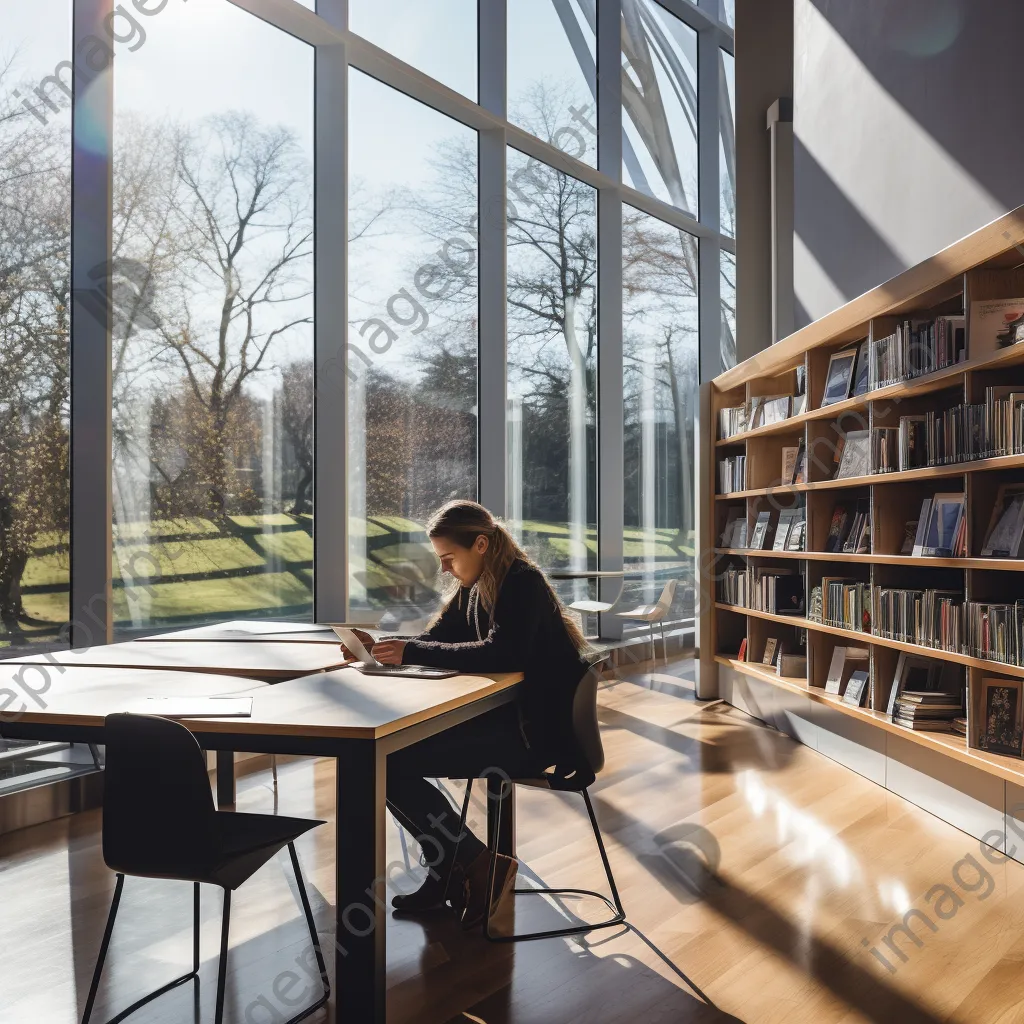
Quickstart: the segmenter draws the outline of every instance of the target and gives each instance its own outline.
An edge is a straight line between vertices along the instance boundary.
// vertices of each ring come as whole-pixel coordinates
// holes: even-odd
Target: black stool
[[[200,883],[214,884],[224,889],[223,910],[215,1022],[223,1024],[231,893],[287,845],[321,978],[324,993],[318,1001],[287,1022],[296,1024],[327,1003],[331,992],[327,973],[293,840],[325,822],[278,816],[215,811],[204,756],[192,733],[180,723],[152,716],[116,714],[105,719],[106,764],[103,809],[103,852],[105,864],[118,876],[82,1023],[90,1021],[126,875],[194,882],[193,969],[131,1005],[107,1023],[117,1024],[145,1004],[191,980],[197,981],[200,962]]]

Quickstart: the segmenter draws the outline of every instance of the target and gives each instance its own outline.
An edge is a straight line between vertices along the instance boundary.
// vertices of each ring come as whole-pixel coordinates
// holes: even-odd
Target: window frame
[[[318,0],[316,13],[294,0],[224,0],[315,47],[315,286],[314,310],[315,468],[321,454],[330,459],[331,472],[316,475],[314,522],[314,617],[319,621],[344,621],[348,612],[346,449],[347,322],[347,117],[350,66],[478,131],[480,207],[479,283],[478,472],[480,501],[503,513],[506,496],[506,226],[503,215],[506,190],[505,152],[510,147],[563,170],[598,190],[598,569],[621,570],[623,549],[622,208],[624,203],[700,239],[700,381],[709,380],[721,371],[720,253],[735,253],[735,239],[720,233],[718,129],[719,125],[718,49],[734,54],[734,31],[719,19],[720,0],[658,0],[659,4],[698,33],[698,133],[700,210],[696,218],[623,184],[620,28],[621,0],[597,0],[598,110],[599,143],[596,169],[507,121],[507,0],[478,0],[478,103],[470,100],[348,30],[348,0]],[[113,67],[107,67],[88,90],[77,90],[72,109],[72,195],[71,558],[70,643],[83,647],[111,641],[112,633],[111,317],[98,319],[83,304],[98,286],[110,291],[110,277],[95,279],[95,268],[109,264],[112,219]],[[117,0],[72,0],[72,52],[101,31]],[[618,621],[602,623],[603,632],[613,633]]]

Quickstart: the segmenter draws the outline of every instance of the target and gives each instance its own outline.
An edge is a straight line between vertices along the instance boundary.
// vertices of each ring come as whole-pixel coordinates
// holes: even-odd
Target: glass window
[[[118,55],[115,91],[113,421],[114,467],[115,629],[122,636],[159,626],[240,616],[311,617],[312,607],[313,104],[313,49],[224,0],[166,8],[143,49]],[[187,54],[189,75],[180,74]]]
[[[508,486],[507,516],[522,542],[543,567],[593,568],[596,563],[596,452],[595,447],[597,332],[596,285],[597,259],[597,194],[593,187],[511,149],[508,156]]]
[[[735,188],[736,180],[735,145],[735,58],[720,48],[719,87],[720,218],[720,225],[723,233],[735,237],[736,230]]]
[[[350,29],[450,88],[473,100],[477,100],[477,0],[364,0],[350,0]],[[393,133],[385,142],[388,150],[400,157],[402,137]]]
[[[736,0],[720,0],[720,19],[731,28],[735,29],[735,10]]]
[[[37,0],[30,4],[0,0],[3,44],[0,48],[0,649],[35,642],[56,643],[69,614],[70,236],[70,98],[54,78],[58,64],[71,56],[70,7],[68,0]]]
[[[436,609],[437,561],[422,529],[427,516],[447,499],[477,497],[476,434],[478,306],[477,266],[478,140],[475,132],[355,70],[350,79],[350,252],[349,440],[350,604],[355,611],[384,611],[391,625],[417,629]],[[389,142],[402,138],[402,159],[396,161]]]
[[[595,9],[592,4],[554,3],[550,0],[516,0],[508,5],[508,97],[509,119],[513,124],[557,146],[572,156],[596,167],[597,150]]]
[[[694,425],[697,411],[699,314],[698,297],[698,240],[693,236],[625,205],[623,209],[623,288],[624,508],[624,566],[630,576],[626,596],[628,607],[655,602],[671,579],[678,581],[671,619],[692,621],[694,613]]]
[[[736,325],[736,256],[722,249],[720,257],[720,270],[721,274],[720,289],[722,311],[721,332],[721,372],[732,368],[737,362]]]
[[[624,180],[635,188],[697,216],[698,208],[698,170],[697,33],[652,0],[622,0],[623,20],[623,101],[624,111],[623,166]]]

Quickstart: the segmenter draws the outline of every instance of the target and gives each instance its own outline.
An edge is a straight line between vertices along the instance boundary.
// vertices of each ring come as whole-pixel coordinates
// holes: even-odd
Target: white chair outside
[[[621,578],[618,592],[612,602],[605,602],[598,600],[583,600],[574,602],[569,605],[570,610],[582,613],[584,629],[586,627],[586,621],[585,616],[592,614],[597,615],[609,613],[617,608],[623,597],[625,588],[625,580]]]
[[[656,645],[654,629],[655,624],[660,624],[663,649],[663,658],[667,664],[667,647],[664,629],[664,621],[671,607],[678,583],[678,579],[671,579],[666,584],[657,602],[652,605],[642,605],[626,611],[620,611],[616,613],[621,619],[645,622],[649,625],[652,648],[652,658],[656,658]]]

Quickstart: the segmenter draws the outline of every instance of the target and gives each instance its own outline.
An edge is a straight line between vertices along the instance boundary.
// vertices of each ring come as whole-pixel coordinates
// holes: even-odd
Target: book
[[[790,417],[791,401],[790,396],[766,396],[762,400],[761,425],[767,425],[781,422]]]
[[[864,670],[855,670],[850,676],[843,694],[843,702],[850,706],[861,707],[867,691],[869,673]]]
[[[830,358],[824,393],[821,404],[822,408],[849,398],[853,379],[854,366],[858,352],[858,348],[853,348],[834,353]]]
[[[978,748],[991,752],[1021,757],[1022,736],[1022,688],[1024,681],[1001,678],[983,678],[982,683],[982,717],[978,740]]]
[[[778,644],[777,638],[768,638],[766,644],[764,654],[761,662],[766,665],[774,665]]]
[[[906,318],[899,322],[891,335],[874,340],[871,345],[870,362],[871,388],[878,388],[927,374],[962,361],[966,358],[966,340],[965,319],[963,314],[933,318]]]
[[[804,615],[804,592],[805,588],[803,576],[799,574],[776,575],[772,604],[767,610],[777,614]]]
[[[833,651],[825,687],[825,692],[837,695],[841,695],[854,672],[861,671],[866,671],[869,663],[869,653],[866,649],[850,646],[837,646]]]
[[[720,540],[720,547],[737,549],[746,547],[746,508],[733,508],[728,509],[726,522]]]
[[[750,400],[746,428],[747,431],[752,431],[761,425],[761,419],[764,397],[755,397]]]
[[[914,546],[919,524],[919,520],[908,520],[905,525],[904,530],[905,530],[904,537],[899,553],[903,555],[912,555],[914,550]]]
[[[724,440],[744,431],[747,419],[747,410],[745,406],[737,406],[719,410],[719,438]]]
[[[928,527],[932,502],[932,498],[925,498],[922,502],[918,520],[918,525],[911,553],[914,557],[921,557],[924,553],[924,542]]]
[[[981,557],[1021,558],[1022,542],[1024,535],[1024,484],[1004,484],[1000,485],[981,552]]]
[[[801,551],[805,550],[806,522],[804,518],[804,509],[798,510],[799,516],[793,523],[789,536],[786,543],[786,550],[791,551]]]
[[[833,553],[840,552],[849,532],[850,524],[850,512],[847,504],[840,502],[834,507],[833,514],[825,544],[824,551]]]
[[[870,387],[869,342],[866,338],[859,344],[853,382],[852,395],[859,396],[866,394]]]
[[[719,460],[718,464],[719,476],[719,490],[722,494],[745,490],[746,482],[746,455],[735,455]]]
[[[880,474],[898,471],[898,442],[899,428],[893,427],[877,427],[872,430],[871,455],[871,472]]]
[[[782,462],[780,478],[780,482],[785,485],[793,484],[800,447],[799,446],[783,446],[781,457]]]
[[[743,637],[740,644],[737,660],[742,662],[746,660],[747,644],[747,638]]]
[[[750,550],[762,550],[766,547],[771,519],[771,511],[765,511],[758,514],[751,539],[750,544]]]
[[[972,360],[982,359],[999,351],[1024,341],[1024,298],[1008,298],[999,300],[971,301],[970,306],[970,355]]]
[[[905,688],[918,693],[933,690],[939,674],[939,665],[935,662],[917,655],[901,652],[898,659],[896,669],[891,683],[886,712],[891,718],[894,714],[896,702]]]
[[[834,479],[844,479],[870,475],[871,442],[869,430],[848,431],[846,435],[838,470]]]
[[[965,525],[966,505],[966,493],[938,493],[932,498],[923,542],[921,546],[921,555],[928,557],[961,557],[966,537],[965,530],[960,529]]]
[[[806,679],[807,669],[807,660],[806,655],[782,653],[777,657],[777,674],[781,677],[797,678]]]
[[[805,441],[801,439],[798,445],[798,451],[794,473],[791,483],[794,485],[807,483],[807,454],[805,445]]]
[[[852,520],[840,550],[844,553],[868,553],[870,546],[870,500],[865,498],[857,501]]]
[[[898,470],[903,471],[924,467],[928,465],[927,425],[928,419],[926,415],[906,415],[900,417],[898,431]]]
[[[794,523],[802,511],[794,509],[785,509],[780,511],[779,518],[774,537],[772,548],[773,551],[785,551],[788,538]]]

